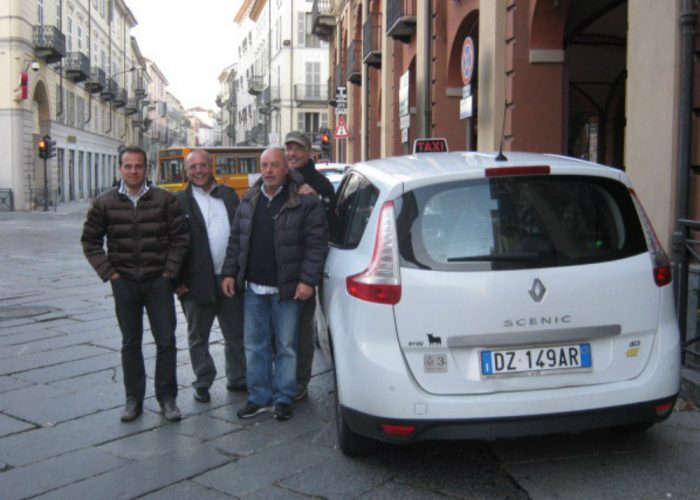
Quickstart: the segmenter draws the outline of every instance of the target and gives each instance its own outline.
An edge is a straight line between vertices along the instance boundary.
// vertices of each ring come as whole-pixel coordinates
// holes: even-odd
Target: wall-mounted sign
[[[463,84],[465,86],[469,84],[473,73],[475,58],[475,49],[473,41],[471,37],[466,37],[463,44],[461,55],[461,72]]]

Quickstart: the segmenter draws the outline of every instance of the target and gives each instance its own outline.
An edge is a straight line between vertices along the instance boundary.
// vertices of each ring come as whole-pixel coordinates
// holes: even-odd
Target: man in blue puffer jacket
[[[313,295],[314,287],[320,283],[328,247],[328,226],[324,209],[317,197],[298,194],[298,185],[290,175],[284,150],[270,147],[262,155],[260,161],[261,178],[243,198],[233,220],[227,253],[222,270],[222,292],[229,297],[233,296],[237,286],[246,285],[244,305],[244,337],[247,367],[246,377],[249,396],[246,405],[237,412],[239,418],[249,418],[265,411],[270,404],[274,405],[274,417],[279,420],[287,420],[292,416],[291,405],[297,391],[296,372],[296,346],[302,302]]]

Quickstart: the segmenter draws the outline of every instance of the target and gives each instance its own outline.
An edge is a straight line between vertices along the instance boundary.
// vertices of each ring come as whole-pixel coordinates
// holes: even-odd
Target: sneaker
[[[243,419],[251,418],[268,410],[265,406],[260,406],[250,401],[247,401],[244,407],[238,410],[237,414],[238,418]]]
[[[195,400],[202,403],[206,403],[210,401],[210,394],[208,389],[206,388],[196,388],[193,396]]]
[[[135,420],[138,416],[142,414],[142,402],[135,399],[131,398],[127,399],[125,407],[120,417],[122,422],[129,422]]]
[[[175,402],[174,398],[167,398],[160,402],[161,408],[162,413],[166,420],[175,422],[181,420],[181,415],[180,411]]]
[[[273,417],[278,420],[289,420],[292,416],[292,410],[291,405],[283,403],[278,403],[274,405],[274,410]]]
[[[294,401],[298,401],[306,398],[308,394],[308,390],[307,386],[302,388],[301,387],[293,398]]]

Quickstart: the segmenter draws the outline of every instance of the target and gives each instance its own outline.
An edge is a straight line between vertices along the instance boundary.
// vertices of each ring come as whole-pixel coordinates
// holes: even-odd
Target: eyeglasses
[[[210,168],[210,165],[207,163],[193,163],[195,164],[190,164],[188,167],[189,170],[198,170],[196,169],[206,170]]]

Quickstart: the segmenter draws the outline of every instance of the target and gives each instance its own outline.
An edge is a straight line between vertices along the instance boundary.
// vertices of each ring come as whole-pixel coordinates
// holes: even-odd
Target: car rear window
[[[611,179],[583,176],[549,176],[532,176],[497,177],[432,185],[406,192],[397,205],[397,228],[402,265],[435,270],[504,270],[564,266],[608,261],[632,256],[647,250],[640,222],[626,186]]]

